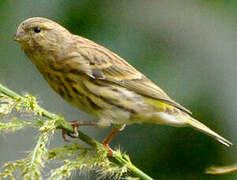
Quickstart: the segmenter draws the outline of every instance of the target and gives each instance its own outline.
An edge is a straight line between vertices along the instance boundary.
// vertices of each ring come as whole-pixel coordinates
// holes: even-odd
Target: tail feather
[[[225,145],[229,147],[230,145],[231,147],[232,143],[215,132],[200,122],[190,116],[180,116],[182,117],[178,117],[183,121],[187,123],[187,124],[200,131],[210,136],[215,138],[216,140]]]

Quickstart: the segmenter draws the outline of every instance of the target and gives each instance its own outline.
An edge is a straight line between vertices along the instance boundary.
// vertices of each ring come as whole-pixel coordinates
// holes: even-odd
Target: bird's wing
[[[123,59],[111,51],[88,40],[89,43],[84,44],[78,48],[78,53],[73,60],[80,64],[80,70],[82,71],[94,79],[98,79],[115,83],[121,86],[144,96],[159,100],[163,102],[171,105],[191,115],[191,112],[173,100],[160,88],[136,69]]]

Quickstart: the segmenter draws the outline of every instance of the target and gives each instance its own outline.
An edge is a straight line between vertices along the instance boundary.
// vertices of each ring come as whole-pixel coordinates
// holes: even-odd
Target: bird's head
[[[20,43],[22,47],[22,48],[26,53],[26,54],[30,56],[33,55],[42,55],[50,53],[57,51],[61,48],[60,45],[64,45],[65,46],[67,45],[66,41],[70,41],[71,33],[63,27],[55,22],[51,20],[44,18],[38,17],[34,17],[25,20],[18,26],[17,31],[13,38],[14,38],[14,40]]]

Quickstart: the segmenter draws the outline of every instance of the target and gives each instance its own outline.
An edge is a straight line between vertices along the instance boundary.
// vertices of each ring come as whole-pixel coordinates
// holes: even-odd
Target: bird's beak
[[[22,31],[18,31],[13,35],[13,39],[18,42],[24,41],[23,40],[24,32]]]

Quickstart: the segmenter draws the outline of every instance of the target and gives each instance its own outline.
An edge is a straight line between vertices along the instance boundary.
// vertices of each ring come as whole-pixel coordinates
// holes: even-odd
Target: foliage
[[[6,162],[2,169],[0,177],[14,180],[20,177],[27,180],[34,179],[48,179],[57,180],[69,178],[75,170],[80,170],[80,172],[87,172],[92,170],[96,172],[98,179],[104,179],[106,176],[114,179],[119,179],[123,178],[130,179],[135,179],[139,178],[144,179],[151,179],[151,178],[135,167],[131,162],[128,156],[120,152],[120,150],[113,151],[113,156],[108,156],[108,151],[103,145],[79,131],[79,138],[87,144],[83,145],[79,143],[72,143],[69,145],[61,147],[49,148],[50,141],[58,128],[68,132],[73,132],[73,127],[64,120],[61,116],[51,113],[39,106],[34,96],[27,94],[23,97],[1,85],[0,86],[0,115],[2,116],[2,120],[6,120],[9,122],[0,122],[0,132],[5,133],[10,131],[14,132],[23,128],[28,127],[36,128],[39,132],[39,135],[34,147],[24,159],[16,160],[12,162]],[[8,121],[10,114],[18,113],[22,114],[26,113],[30,113],[37,119],[32,121],[20,120],[15,117]],[[57,167],[51,170],[49,174],[45,173],[46,165],[52,163],[53,161],[57,161]],[[130,170],[137,178],[127,175]]]

